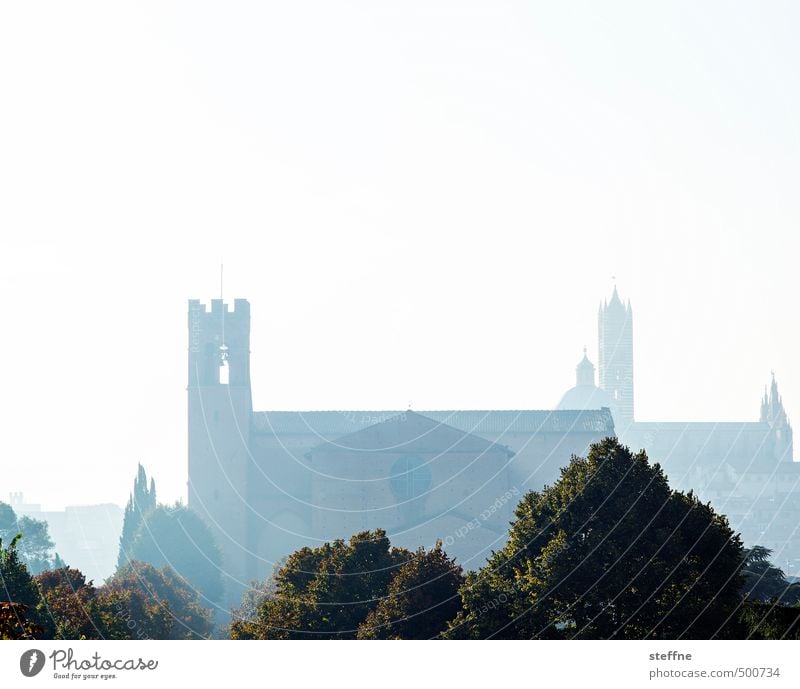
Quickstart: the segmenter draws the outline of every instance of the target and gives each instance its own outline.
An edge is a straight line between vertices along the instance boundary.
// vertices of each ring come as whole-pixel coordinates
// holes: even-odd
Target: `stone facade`
[[[503,545],[511,512],[526,491],[554,481],[573,454],[584,454],[591,443],[615,433],[609,409],[578,411],[495,410],[453,411],[252,411],[249,372],[250,304],[236,299],[233,311],[220,300],[213,300],[210,310],[195,300],[189,303],[189,352],[188,389],[189,505],[211,525],[223,554],[229,600],[236,601],[248,581],[267,576],[278,561],[301,546],[312,546],[366,529],[385,528],[393,543],[409,547],[432,546],[439,538],[466,568],[478,568],[491,551]]]

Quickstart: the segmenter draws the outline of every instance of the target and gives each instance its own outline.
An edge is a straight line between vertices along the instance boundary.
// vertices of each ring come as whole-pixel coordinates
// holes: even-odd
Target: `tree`
[[[31,573],[36,574],[53,566],[54,562],[54,556],[53,552],[54,544],[50,537],[47,522],[27,516],[18,517],[10,505],[0,502],[0,539],[10,542],[16,535],[21,534],[25,537],[19,542],[17,548],[19,556],[26,565]]]
[[[743,603],[739,621],[744,627],[743,638],[759,640],[800,640],[800,606],[787,606],[774,603],[766,603],[751,600]]]
[[[118,559],[118,568],[135,558],[129,557],[129,552],[144,516],[156,507],[156,493],[154,479],[150,480],[149,489],[145,469],[139,463],[137,475],[134,481],[134,486],[125,510]]]
[[[273,575],[262,581],[251,581],[244,593],[239,605],[231,610],[231,620],[227,630],[227,635],[232,636],[232,625],[236,624],[242,630],[257,623],[261,607],[268,601],[275,599],[277,589],[276,580],[277,572],[284,566],[286,558],[281,563],[275,565]],[[258,638],[257,636],[246,638]]]
[[[210,637],[213,630],[210,610],[204,608],[196,591],[190,586],[168,566],[159,569],[147,563],[133,561],[118,569],[114,575],[98,592],[107,612],[116,611],[104,618],[110,634],[116,639],[120,633],[132,635],[123,638],[183,639],[204,639]]]
[[[18,519],[18,530],[23,537],[20,542],[19,552],[22,558],[26,563],[31,573],[36,574],[50,568],[54,565],[54,544],[50,537],[47,521],[38,520],[28,516],[23,516]]]
[[[198,515],[179,502],[172,506],[159,505],[143,515],[137,531],[130,544],[127,555],[134,560],[148,563],[158,568],[168,565],[199,592],[209,606],[220,601],[223,593],[221,556],[210,530]]]
[[[291,555],[275,575],[275,593],[261,604],[255,619],[237,619],[232,622],[230,632],[233,639],[250,639],[329,638],[354,639],[362,622],[386,595],[390,581],[411,555],[406,549],[392,548],[384,530],[359,532],[347,542],[339,540],[314,548],[302,548]]]
[[[87,582],[83,573],[76,569],[65,566],[37,574],[35,580],[52,622],[52,639],[101,639],[106,637],[105,629],[99,619],[97,593],[91,580]]]
[[[0,638],[42,638],[45,633],[44,625],[46,619],[41,608],[41,600],[38,589],[26,566],[18,554],[17,545],[21,537],[16,535],[5,549],[0,538],[0,603],[3,607],[0,611],[2,633]]]
[[[786,605],[792,605],[800,602],[800,584],[789,582],[781,569],[774,566],[770,561],[772,551],[764,547],[757,545],[744,551],[744,564],[742,570],[744,577],[742,595],[750,601],[774,602]]]
[[[17,534],[15,533],[9,535],[10,532],[16,530],[17,517],[11,505],[4,502],[0,501],[0,537],[6,539],[10,542],[11,538]]]
[[[21,640],[42,638],[43,630],[40,626],[30,620],[28,616],[28,606],[22,604],[0,601],[0,640]]]
[[[439,541],[432,550],[418,549],[401,567],[389,584],[387,594],[359,625],[358,639],[433,639],[446,630],[448,622],[455,617],[461,606],[458,590],[464,582],[463,569],[445,554],[442,545]]]
[[[96,619],[99,628],[103,630],[103,638],[110,640],[160,640],[173,638],[173,619],[167,603],[155,600],[136,587],[121,586],[113,588],[102,587],[98,591],[98,603],[96,609]]]
[[[730,529],[726,519],[692,495],[671,490],[659,464],[651,465],[644,452],[633,454],[612,437],[592,445],[586,458],[574,458],[554,485],[526,495],[516,509],[506,546],[491,558],[485,568],[468,578],[462,589],[463,610],[449,626],[448,637],[635,639],[701,639],[731,636],[733,632],[726,622],[736,615],[742,578],[739,572],[743,559],[741,540]]]

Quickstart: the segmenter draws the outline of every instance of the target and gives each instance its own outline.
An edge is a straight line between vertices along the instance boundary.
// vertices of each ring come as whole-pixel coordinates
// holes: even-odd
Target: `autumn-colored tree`
[[[105,639],[114,640],[157,640],[173,638],[173,617],[167,603],[153,598],[135,587],[120,586],[113,588],[101,587],[98,591],[94,618]]]
[[[158,569],[149,564],[134,561],[118,569],[98,592],[105,614],[103,618],[114,638],[118,638],[116,634],[125,632],[119,622],[123,622],[129,636],[122,638],[189,639],[210,638],[213,630],[211,612],[202,605],[198,592],[168,566]],[[110,611],[114,612],[113,619],[109,618]]]
[[[96,591],[91,581],[87,582],[83,573],[76,569],[64,566],[53,570],[42,572],[34,578],[52,622],[52,639],[101,639],[106,637],[104,629],[98,618],[98,603]]]
[[[28,616],[29,607],[23,604],[0,601],[0,640],[19,640],[43,638],[43,628],[30,620]]]

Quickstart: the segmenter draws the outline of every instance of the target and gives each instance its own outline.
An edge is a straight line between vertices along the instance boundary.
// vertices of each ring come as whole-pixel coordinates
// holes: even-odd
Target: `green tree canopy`
[[[742,571],[744,578],[742,593],[750,601],[775,602],[786,605],[792,605],[800,602],[800,584],[789,582],[780,568],[774,566],[770,561],[772,551],[764,547],[757,545],[744,551],[744,564]]]
[[[17,545],[18,555],[26,565],[31,573],[35,574],[50,568],[54,565],[55,557],[53,552],[54,544],[50,537],[47,522],[27,516],[18,517],[12,507],[6,503],[0,502],[0,538],[8,543],[19,534],[24,535]]]
[[[37,586],[16,548],[21,537],[17,536],[10,541],[6,548],[0,538],[0,604],[2,604],[2,638],[14,638],[18,639],[44,636],[48,620],[42,606],[42,601]]]
[[[199,592],[207,608],[219,602],[223,593],[221,556],[210,530],[198,515],[182,504],[177,503],[172,506],[158,505],[143,516],[128,550],[129,556],[137,561],[146,562],[157,568],[167,565]]]
[[[775,603],[766,603],[754,600],[749,600],[743,603],[739,618],[739,622],[743,625],[742,638],[758,640],[800,640],[800,606],[788,606]]]
[[[20,541],[19,546],[20,555],[27,565],[32,574],[37,574],[54,566],[55,558],[53,550],[54,544],[50,537],[47,521],[35,519],[29,516],[23,516],[18,519],[18,528],[23,537]]]
[[[303,548],[290,555],[274,576],[274,592],[261,605],[255,618],[234,619],[230,627],[231,638],[238,639],[339,638],[356,639],[359,626],[387,593],[390,581],[412,554],[408,550],[392,547],[384,530],[359,532],[347,542],[339,540],[314,548]]]
[[[17,519],[16,514],[12,507],[7,503],[0,501],[0,531],[1,537],[5,539],[10,543],[10,539],[17,533],[13,533],[10,537],[8,534],[16,529],[16,525]]]
[[[443,550],[440,541],[432,550],[418,549],[400,568],[389,584],[387,594],[359,625],[358,639],[433,639],[446,630],[448,622],[454,618],[461,606],[458,590],[464,582],[462,570]]]
[[[463,609],[451,624],[447,636],[474,638],[628,638],[703,639],[731,635],[728,621],[736,615],[742,579],[739,573],[743,560],[742,543],[723,517],[692,495],[671,490],[659,464],[651,465],[644,452],[633,454],[615,439],[608,438],[591,446],[586,458],[573,458],[554,485],[526,495],[516,509],[506,546],[489,560],[483,569],[469,577],[462,589]]]
[[[276,580],[277,573],[285,563],[285,559],[281,563],[275,566],[273,575],[262,581],[255,580],[250,582],[243,594],[240,604],[232,609],[230,621],[231,624],[238,624],[240,629],[244,629],[248,625],[255,624],[258,619],[262,605],[275,597],[277,587]],[[230,637],[231,628],[229,623],[228,633]]]

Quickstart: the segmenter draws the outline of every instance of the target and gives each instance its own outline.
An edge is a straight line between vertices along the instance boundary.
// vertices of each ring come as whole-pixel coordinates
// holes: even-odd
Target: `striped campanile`
[[[626,305],[621,301],[615,285],[611,300],[600,305],[598,318],[599,356],[599,387],[607,393],[615,404],[617,416],[614,420],[618,433],[623,433],[634,420],[634,382],[632,320],[632,311],[629,301]]]

